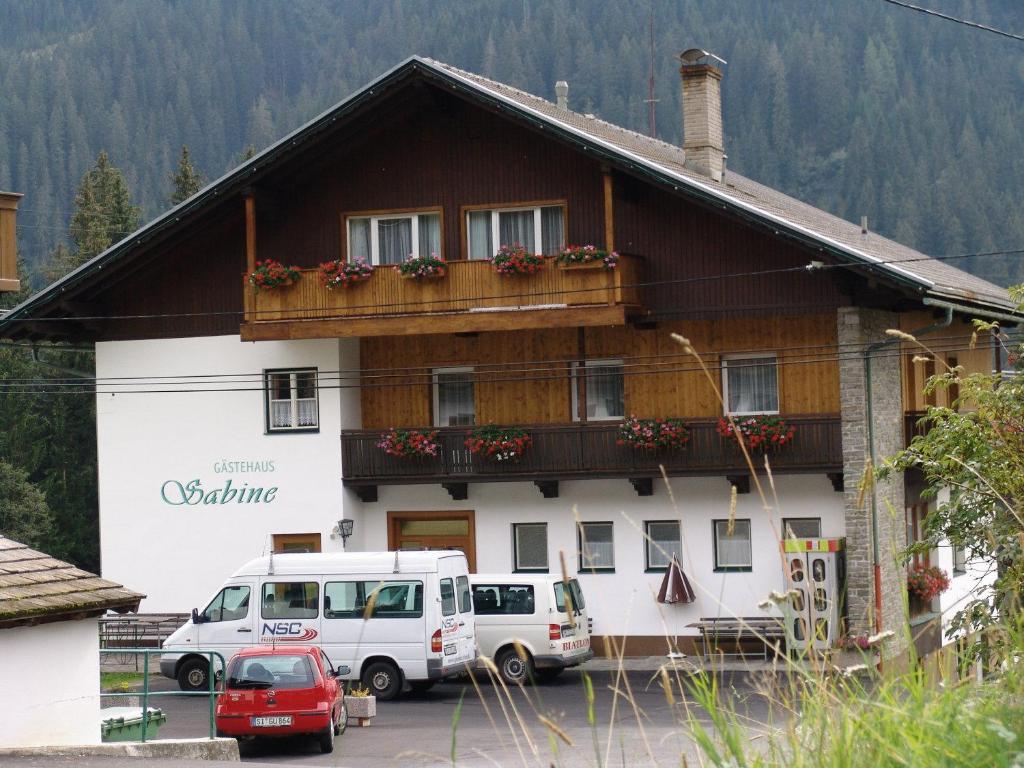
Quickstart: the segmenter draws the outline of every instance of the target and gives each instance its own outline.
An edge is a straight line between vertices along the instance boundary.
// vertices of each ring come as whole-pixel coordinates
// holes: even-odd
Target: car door
[[[256,611],[252,608],[255,582],[235,582],[224,587],[210,602],[200,615],[200,622],[196,626],[196,636],[197,650],[210,650],[219,652],[223,657],[225,662],[240,649],[254,644],[254,623],[256,619]]]

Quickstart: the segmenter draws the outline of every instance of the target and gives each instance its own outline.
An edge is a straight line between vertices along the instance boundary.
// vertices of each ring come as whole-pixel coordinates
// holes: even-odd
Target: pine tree
[[[94,166],[84,175],[75,198],[75,211],[71,221],[70,234],[76,250],[70,260],[72,266],[77,266],[94,257],[136,229],[140,223],[140,208],[131,203],[130,193],[121,171],[110,163],[106,153],[101,151]]]
[[[176,173],[169,174],[173,187],[173,191],[169,199],[172,205],[177,205],[193,195],[205,185],[205,178],[201,171],[197,170],[192,164],[188,147],[182,146],[181,155]]]

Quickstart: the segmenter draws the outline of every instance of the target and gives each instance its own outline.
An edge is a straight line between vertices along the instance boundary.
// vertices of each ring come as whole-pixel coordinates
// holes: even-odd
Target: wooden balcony
[[[532,275],[499,275],[487,261],[450,261],[444,278],[408,279],[389,267],[378,267],[369,279],[352,287],[328,290],[320,284],[316,270],[303,270],[297,285],[256,293],[244,281],[245,319],[241,327],[241,340],[295,339],[467,332],[625,324],[628,313],[636,312],[642,303],[640,257],[622,255],[617,268],[609,271],[601,265],[557,266],[552,257],[541,271]]]
[[[440,483],[452,489],[471,482],[534,481],[546,496],[558,480],[610,478],[628,478],[640,494],[650,492],[654,478],[660,477],[660,463],[670,476],[729,476],[741,489],[750,472],[736,443],[722,438],[716,431],[717,420],[686,420],[691,439],[684,450],[651,453],[616,444],[618,423],[527,426],[534,444],[515,462],[496,462],[471,454],[464,446],[468,428],[438,429],[441,456],[404,459],[390,456],[377,446],[382,430],[346,430],[341,435],[344,484],[355,489],[364,500],[375,500],[377,485],[396,484]],[[841,488],[842,458],[841,431],[839,415],[786,416],[786,421],[796,426],[796,437],[793,443],[768,454],[773,473],[822,473],[831,475],[834,486]],[[752,455],[757,469],[763,467],[762,454],[756,452]]]

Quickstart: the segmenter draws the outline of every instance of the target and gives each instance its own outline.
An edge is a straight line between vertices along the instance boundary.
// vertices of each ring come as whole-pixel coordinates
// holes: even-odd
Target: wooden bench
[[[738,649],[744,641],[752,641],[761,644],[764,660],[768,659],[770,651],[775,652],[785,646],[785,633],[781,617],[759,617],[705,617],[687,626],[699,629],[701,635],[703,655],[708,658],[713,649],[717,650],[718,643],[723,640],[733,642]],[[722,655],[743,656],[743,650],[727,654],[722,651]]]

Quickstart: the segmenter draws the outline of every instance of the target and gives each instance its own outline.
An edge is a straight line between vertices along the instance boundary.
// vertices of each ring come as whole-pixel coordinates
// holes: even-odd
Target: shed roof
[[[120,613],[137,610],[140,602],[145,596],[24,545],[0,534],[0,628],[90,617],[112,610]]]

